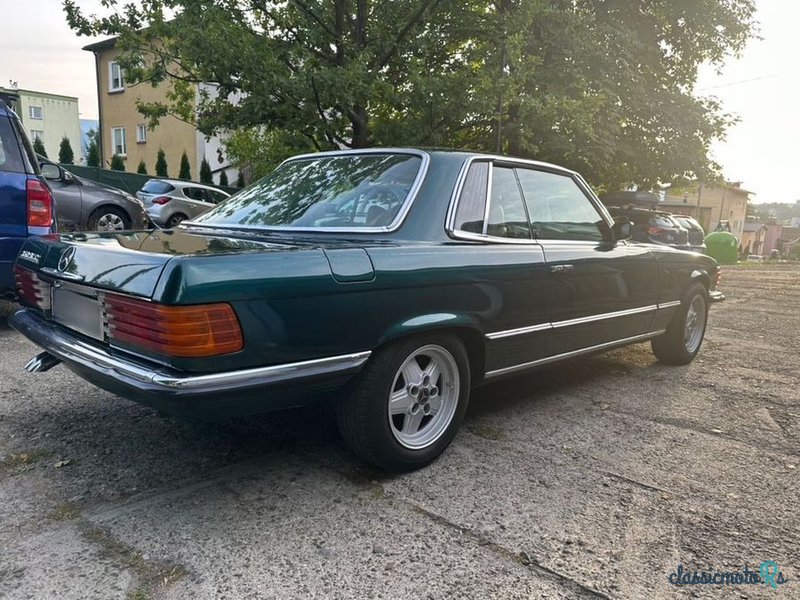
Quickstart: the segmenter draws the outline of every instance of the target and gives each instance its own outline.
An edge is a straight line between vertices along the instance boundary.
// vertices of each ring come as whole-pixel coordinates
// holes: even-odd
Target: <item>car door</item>
[[[47,161],[40,161],[42,175],[47,179],[53,192],[58,214],[59,223],[68,228],[79,227],[83,221],[82,192],[80,182],[65,175],[65,171],[54,163]]]
[[[461,242],[447,250],[454,253],[454,264],[465,265],[458,279],[471,282],[470,293],[476,296],[469,302],[477,307],[476,314],[484,329],[486,353],[485,360],[486,377],[491,377],[512,372],[546,356],[548,330],[547,297],[542,292],[548,282],[542,247],[532,238],[527,212],[513,167],[485,160],[476,160],[469,165],[449,227],[450,235]]]
[[[187,216],[191,219],[196,217],[210,210],[213,206],[207,195],[206,189],[195,187],[185,187],[182,194],[188,199],[183,202]]]
[[[582,180],[576,175],[543,169],[517,167],[517,172],[530,216],[533,233],[543,249],[548,271],[547,293],[549,301],[549,317],[552,329],[548,338],[548,356],[554,356],[630,339],[648,333],[657,310],[658,292],[658,271],[655,259],[645,247],[612,239],[610,218]]]

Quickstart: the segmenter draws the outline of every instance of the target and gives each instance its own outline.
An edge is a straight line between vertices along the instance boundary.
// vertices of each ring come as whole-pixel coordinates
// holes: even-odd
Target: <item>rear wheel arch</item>
[[[485,363],[486,347],[483,335],[476,326],[464,324],[460,325],[441,326],[418,328],[411,330],[400,330],[394,329],[382,338],[376,349],[386,345],[404,341],[410,338],[431,334],[454,335],[464,346],[468,356],[472,384],[475,385],[482,380],[485,369]]]

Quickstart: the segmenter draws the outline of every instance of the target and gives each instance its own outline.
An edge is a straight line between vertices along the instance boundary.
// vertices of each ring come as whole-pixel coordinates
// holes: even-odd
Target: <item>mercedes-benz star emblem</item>
[[[74,247],[68,247],[61,255],[58,262],[57,269],[60,272],[64,272],[68,268],[72,261],[74,257],[76,251]]]

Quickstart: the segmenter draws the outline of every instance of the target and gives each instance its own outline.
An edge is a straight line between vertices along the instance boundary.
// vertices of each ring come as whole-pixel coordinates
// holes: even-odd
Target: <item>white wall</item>
[[[77,98],[52,95],[23,90],[19,90],[19,116],[28,135],[33,142],[33,131],[43,131],[43,140],[48,157],[52,160],[57,161],[61,140],[66,135],[70,141],[74,156],[75,165],[83,163],[78,104]],[[42,119],[32,119],[30,110],[32,106],[42,108]]]

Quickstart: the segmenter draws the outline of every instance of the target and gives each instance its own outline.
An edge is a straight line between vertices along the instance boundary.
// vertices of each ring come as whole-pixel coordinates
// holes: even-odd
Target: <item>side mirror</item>
[[[42,163],[41,166],[41,172],[42,176],[49,180],[57,181],[61,179],[61,169],[57,165],[50,163]]]
[[[612,234],[615,241],[627,239],[631,238],[632,232],[632,224],[633,223],[626,219],[624,220],[616,221],[612,227]]]
[[[69,172],[64,170],[62,173],[63,173],[62,178],[65,183],[72,184],[76,182],[75,177]]]

